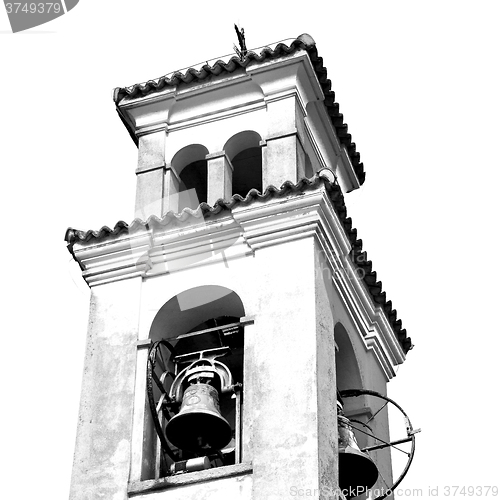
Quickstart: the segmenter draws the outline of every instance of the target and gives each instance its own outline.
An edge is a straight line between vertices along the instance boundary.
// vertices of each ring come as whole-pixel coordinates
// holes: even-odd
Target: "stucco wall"
[[[85,359],[78,428],[70,496],[70,500],[87,500],[100,499],[119,500],[128,498],[127,487],[130,463],[132,420],[136,358],[136,342],[138,333],[141,278],[135,278],[96,287],[92,291],[86,355]]]

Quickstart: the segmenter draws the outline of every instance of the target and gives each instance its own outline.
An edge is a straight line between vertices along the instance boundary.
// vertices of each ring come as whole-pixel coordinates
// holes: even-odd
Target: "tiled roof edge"
[[[315,47],[315,43],[311,35],[303,34],[296,39],[288,46],[283,43],[278,43],[274,49],[266,47],[258,54],[253,51],[248,51],[244,57],[233,56],[226,62],[219,59],[213,65],[205,64],[198,70],[189,67],[183,74],[180,70],[175,72],[170,76],[165,75],[156,80],[150,80],[146,82],[133,85],[129,87],[115,88],[113,95],[114,102],[117,104],[125,97],[141,97],[159,91],[169,86],[175,86],[181,83],[191,83],[197,81],[201,81],[211,76],[217,76],[223,73],[231,73],[240,68],[246,68],[252,61],[261,62],[277,58],[283,55],[291,54],[300,49],[304,49],[307,51]]]
[[[227,62],[219,60],[211,66],[206,63],[199,71],[191,67],[184,72],[175,72],[170,77],[166,76],[140,84],[136,84],[130,87],[115,88],[113,98],[116,105],[125,97],[134,97],[143,96],[159,91],[168,86],[175,86],[182,82],[187,83],[203,80],[212,75],[216,76],[225,72],[231,73],[240,68],[246,68],[251,61],[261,62],[295,52],[300,49],[305,50],[308,54],[321,87],[325,98],[324,103],[333,126],[340,142],[345,147],[360,185],[364,183],[366,175],[363,164],[360,160],[360,155],[356,150],[356,144],[352,141],[352,137],[348,130],[348,126],[343,119],[343,114],[339,112],[339,105],[335,100],[335,94],[331,89],[331,82],[327,77],[327,70],[323,63],[323,59],[319,57],[314,39],[309,34],[302,34],[288,46],[282,43],[277,44],[274,49],[267,47],[262,50],[260,54],[250,51],[242,58],[233,55]],[[131,133],[133,140],[137,143],[135,136]]]
[[[178,214],[170,212],[161,218],[153,215],[145,221],[138,219],[133,220],[131,224],[120,221],[111,230],[108,226],[104,226],[98,231],[80,231],[72,228],[68,228],[65,235],[65,240],[68,244],[68,249],[74,257],[73,245],[78,242],[88,242],[94,240],[100,240],[123,233],[132,233],[143,228],[167,226],[172,223],[185,221],[190,217],[206,218],[224,211],[230,211],[235,205],[251,203],[254,199],[263,200],[273,196],[283,196],[296,192],[302,192],[323,182],[337,215],[352,246],[349,257],[355,266],[362,271],[363,280],[374,303],[382,308],[405,354],[413,348],[411,338],[407,336],[407,330],[402,328],[402,322],[397,316],[397,311],[392,308],[392,302],[386,298],[386,293],[383,289],[381,281],[377,281],[376,272],[372,270],[372,264],[362,246],[362,240],[357,238],[357,230],[352,227],[352,219],[348,217],[343,194],[339,185],[331,180],[331,173],[325,169],[310,179],[303,178],[296,184],[289,181],[285,182],[279,189],[274,186],[270,186],[262,193],[255,189],[250,190],[245,198],[237,194],[228,201],[218,200],[213,207],[204,202],[195,210],[187,208]]]

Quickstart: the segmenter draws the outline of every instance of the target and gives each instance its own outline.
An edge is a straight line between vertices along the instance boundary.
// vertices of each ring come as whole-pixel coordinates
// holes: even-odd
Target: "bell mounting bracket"
[[[233,379],[229,368],[224,364],[214,359],[215,357],[224,355],[225,352],[219,353],[209,352],[216,351],[230,350],[227,348],[218,348],[207,351],[201,351],[198,359],[179,372],[172,384],[169,396],[171,401],[179,403],[182,399],[183,392],[190,382],[192,378],[198,377],[211,378],[215,376],[219,377],[221,392],[227,392],[233,389]],[[206,353],[211,353],[206,357],[202,355]],[[184,356],[178,356],[174,360],[174,361]]]

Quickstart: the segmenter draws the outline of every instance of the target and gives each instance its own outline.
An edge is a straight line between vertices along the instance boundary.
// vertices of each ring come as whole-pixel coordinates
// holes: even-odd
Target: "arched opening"
[[[207,194],[208,176],[207,161],[205,158],[208,153],[207,147],[198,144],[193,144],[183,148],[172,158],[172,166],[179,175],[180,180],[179,193],[179,202],[178,204],[179,210],[186,208],[196,209],[200,203],[207,201]]]
[[[262,150],[260,144],[261,139],[260,135],[252,131],[245,131],[234,135],[225,145],[224,149],[233,167],[233,172],[232,193],[245,197],[252,188],[262,192]]]
[[[337,389],[340,391],[350,389],[355,389],[362,388],[362,380],[355,353],[347,332],[342,323],[338,322],[334,328],[334,337],[338,349],[336,353],[336,371]]]
[[[153,347],[157,341],[166,341],[172,347],[161,352],[158,364],[160,368],[155,375],[148,373],[148,386],[152,386],[156,409],[157,423],[147,396],[143,448],[143,479],[159,478],[169,474],[171,468],[184,461],[207,456],[211,467],[241,463],[241,429],[244,346],[244,324],[240,321],[245,315],[242,301],[234,291],[220,286],[208,285],[189,289],[171,298],[157,312],[150,329],[150,337]],[[172,443],[174,439],[168,430],[168,424],[173,418],[182,417],[183,394],[193,387],[188,381],[184,387],[185,375],[194,364],[205,359],[229,371],[230,388],[221,389],[221,385],[215,385],[221,417],[228,423],[228,440],[221,449],[214,450],[207,446],[200,450],[185,449]],[[170,453],[164,454],[165,449],[158,434],[158,422],[163,430]],[[165,409],[159,409],[158,401],[174,401]],[[176,393],[177,387],[185,388]],[[192,429],[182,431],[189,433]]]

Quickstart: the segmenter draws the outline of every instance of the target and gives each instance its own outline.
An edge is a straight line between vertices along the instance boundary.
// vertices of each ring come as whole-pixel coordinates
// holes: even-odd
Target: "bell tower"
[[[137,183],[134,221],[95,231],[67,230],[66,242],[92,292],[86,356],[70,499],[79,500],[98,499],[279,499],[308,496],[324,500],[353,485],[359,495],[374,487],[387,488],[392,482],[390,450],[377,445],[390,441],[387,408],[370,398],[370,391],[385,396],[387,383],[412,346],[387,298],[346,212],[344,194],[363,185],[365,170],[341,114],[314,40],[306,34],[293,41],[180,72],[113,92],[117,112],[138,148]],[[342,491],[345,498],[357,496],[351,491]]]

